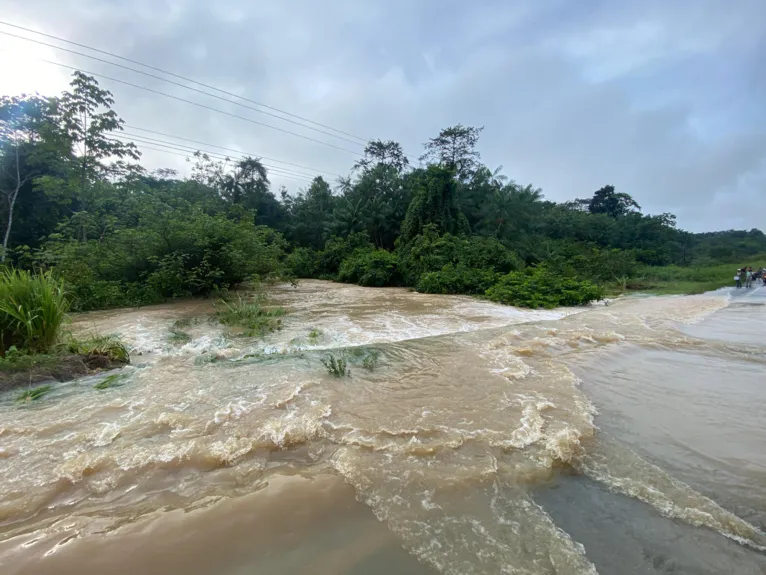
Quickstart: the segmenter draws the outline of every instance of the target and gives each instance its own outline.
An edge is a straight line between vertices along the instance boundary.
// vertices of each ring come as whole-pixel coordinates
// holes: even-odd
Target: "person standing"
[[[745,273],[745,287],[748,288],[752,288],[752,275],[753,277],[752,267],[748,267]]]
[[[734,279],[736,283],[736,288],[738,289],[742,287],[741,282],[741,270],[737,269]]]

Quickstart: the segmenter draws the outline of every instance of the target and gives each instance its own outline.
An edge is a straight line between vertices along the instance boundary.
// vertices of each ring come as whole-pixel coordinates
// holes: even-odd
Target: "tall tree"
[[[72,90],[65,92],[57,102],[57,115],[62,126],[68,135],[78,156],[79,187],[82,192],[86,189],[89,181],[96,178],[123,175],[130,167],[124,160],[138,160],[141,154],[133,143],[120,140],[111,134],[123,130],[124,122],[111,107],[114,103],[111,92],[102,89],[94,78],[76,70],[70,85]]]
[[[400,174],[409,167],[409,161],[401,146],[398,142],[392,141],[372,140],[366,146],[364,152],[364,157],[353,165],[355,170],[367,171],[376,166],[382,165],[390,167]]]
[[[439,233],[459,234],[468,232],[468,223],[465,216],[459,209],[457,201],[457,184],[453,176],[454,172],[451,168],[431,165],[427,169],[417,174],[413,191],[413,196],[402,225],[400,238],[405,244],[411,242],[428,224],[433,224]]]
[[[424,144],[425,152],[420,160],[438,164],[452,170],[461,181],[470,177],[479,165],[480,154],[476,148],[480,135],[484,128],[467,127],[459,124],[454,126],[441,130],[438,136],[430,139]]]
[[[616,218],[627,214],[634,211],[640,211],[641,209],[637,202],[627,193],[617,193],[614,186],[609,185],[603,187],[595,192],[588,206],[590,213],[595,214],[605,214],[611,217]]]
[[[23,95],[16,97],[0,96],[0,191],[5,201],[4,209],[6,216],[0,261],[5,262],[13,225],[15,209],[21,190],[33,188],[34,179],[42,173],[42,165],[48,157],[46,144],[50,145],[53,138],[50,121],[51,100],[36,96]]]

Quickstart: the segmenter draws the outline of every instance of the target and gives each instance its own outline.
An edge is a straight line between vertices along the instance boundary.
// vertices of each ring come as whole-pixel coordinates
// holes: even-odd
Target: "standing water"
[[[274,288],[271,299],[289,310],[283,330],[262,340],[230,339],[205,320],[212,310],[201,302],[80,315],[73,329],[118,334],[133,347],[133,362],[115,387],[93,389],[103,375],[64,384],[35,404],[17,406],[11,393],[0,399],[0,573],[15,574],[382,574],[766,573],[766,429],[763,342],[751,322],[764,325],[766,308],[723,294],[629,299],[586,310],[524,311],[461,297],[423,295],[396,289],[369,289],[306,280],[297,288]],[[348,361],[351,375],[334,378],[320,362],[330,354]],[[178,318],[192,318],[188,343],[170,343],[170,329]]]

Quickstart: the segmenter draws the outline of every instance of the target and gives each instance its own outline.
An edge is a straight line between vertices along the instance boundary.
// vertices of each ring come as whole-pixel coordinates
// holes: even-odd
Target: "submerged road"
[[[739,288],[733,287],[729,289],[732,297],[736,299],[737,303],[757,305],[766,305],[766,290],[763,284],[759,282],[754,284],[752,288]]]

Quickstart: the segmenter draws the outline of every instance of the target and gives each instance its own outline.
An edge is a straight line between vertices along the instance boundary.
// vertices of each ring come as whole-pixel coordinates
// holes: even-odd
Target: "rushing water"
[[[766,573],[766,435],[763,327],[766,313],[756,297],[732,299],[729,294],[628,299],[586,310],[524,311],[460,297],[422,295],[394,289],[369,289],[309,281],[273,290],[271,298],[290,310],[283,330],[261,341],[230,338],[205,320],[212,310],[200,302],[81,315],[72,329],[120,334],[133,348],[133,362],[118,386],[97,391],[98,376],[63,384],[39,402],[18,406],[10,393],[0,399],[0,571],[3,575],[83,573],[166,574],[483,574]],[[204,319],[188,328],[193,341],[179,346],[167,342],[173,321],[183,317]],[[351,377],[333,378],[320,362],[330,352],[350,360]],[[381,355],[372,372],[361,364],[373,349]]]

